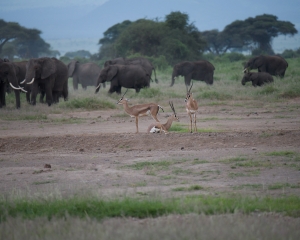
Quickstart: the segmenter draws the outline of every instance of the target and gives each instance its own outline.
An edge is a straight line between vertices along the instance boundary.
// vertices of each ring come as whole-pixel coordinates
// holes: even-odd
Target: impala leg
[[[196,119],[196,114],[193,114],[193,119],[194,117],[193,121],[194,119],[194,132],[197,132]]]
[[[192,121],[193,123],[192,119],[192,116],[190,112],[189,111],[190,123],[190,133],[192,133],[193,129]]]
[[[139,133],[138,126],[138,116],[134,117],[136,118],[136,133]]]

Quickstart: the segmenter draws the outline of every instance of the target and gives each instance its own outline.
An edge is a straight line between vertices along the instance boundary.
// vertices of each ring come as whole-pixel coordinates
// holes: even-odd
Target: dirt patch
[[[9,193],[14,190],[35,193],[55,191],[68,195],[74,193],[90,191],[104,195],[133,194],[146,195],[159,193],[164,195],[201,194],[239,192],[247,194],[300,195],[300,119],[299,100],[288,105],[283,103],[267,109],[217,106],[201,108],[198,115],[198,133],[146,134],[146,128],[154,121],[149,117],[141,118],[139,122],[140,134],[135,134],[135,123],[129,116],[123,115],[121,110],[82,112],[49,115],[46,121],[0,121],[1,136],[0,141],[0,192]],[[186,113],[179,114],[180,122],[187,128],[189,123]],[[168,113],[160,113],[158,117],[162,122],[166,121]],[[50,164],[51,168],[45,168],[45,164]],[[201,186],[192,190],[191,186]]]

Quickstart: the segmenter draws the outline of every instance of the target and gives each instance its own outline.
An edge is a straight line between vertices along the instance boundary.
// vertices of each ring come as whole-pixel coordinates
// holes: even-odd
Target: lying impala
[[[177,116],[172,102],[170,101],[169,103],[171,108],[173,112],[174,113],[170,116],[165,124],[161,124],[160,122],[153,123],[148,127],[147,132],[148,133],[161,133],[162,131],[166,134],[168,134],[168,131],[171,126],[173,121],[179,122],[179,118]]]
[[[196,119],[196,114],[198,109],[198,105],[196,100],[193,97],[191,91],[192,85],[193,87],[193,81],[189,91],[187,87],[187,94],[185,99],[186,105],[186,110],[190,118],[190,131],[192,134],[193,130],[193,119],[194,121],[194,131],[197,132]]]
[[[158,118],[157,120],[157,115],[160,107],[160,109],[164,112],[163,108],[159,105],[155,103],[151,103],[135,105],[131,107],[128,106],[128,99],[124,98],[125,95],[128,90],[128,88],[126,91],[117,103],[118,104],[123,105],[125,112],[129,114],[131,117],[135,117],[136,127],[136,133],[138,133],[139,132],[138,127],[138,119],[140,116],[144,116],[149,115],[156,121],[159,122]]]

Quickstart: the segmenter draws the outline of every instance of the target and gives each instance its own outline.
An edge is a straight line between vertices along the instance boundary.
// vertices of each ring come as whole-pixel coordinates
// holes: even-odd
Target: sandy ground
[[[154,194],[169,196],[188,194],[204,194],[235,193],[265,195],[300,195],[300,107],[300,98],[286,103],[281,103],[265,108],[244,108],[240,106],[220,106],[200,107],[197,125],[200,132],[192,133],[146,134],[146,128],[154,121],[149,117],[140,118],[139,127],[141,133],[135,134],[135,121],[124,114],[121,108],[108,111],[79,111],[63,114],[51,114],[46,121],[0,121],[0,193],[23,192],[37,194],[51,191],[66,195],[91,191],[104,196],[117,196],[127,194],[149,195]],[[188,115],[184,112],[179,112],[180,123],[188,127]],[[163,123],[167,120],[168,111],[157,116]],[[196,185],[202,187],[189,192],[190,187]],[[291,154],[273,154],[284,151]],[[51,169],[44,165],[49,164]]]

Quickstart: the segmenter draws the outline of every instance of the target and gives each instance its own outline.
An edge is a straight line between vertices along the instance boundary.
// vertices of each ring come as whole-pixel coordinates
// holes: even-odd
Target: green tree
[[[91,53],[89,51],[83,50],[80,50],[76,51],[64,53],[66,54],[64,56],[72,59],[73,58],[77,57],[84,58],[89,58],[91,57]]]
[[[274,38],[280,35],[293,35],[297,33],[297,31],[292,23],[287,21],[279,21],[276,16],[267,14],[262,14],[264,15],[259,15],[254,18],[248,18],[243,21],[238,20],[226,26],[223,32],[227,38],[229,42],[234,43],[229,47],[234,48],[243,46],[253,50],[257,49],[256,52],[258,52],[270,54],[274,54],[271,44]],[[228,39],[235,39],[232,42]]]
[[[0,55],[9,54],[13,53],[21,58],[36,58],[42,56],[46,56],[56,54],[59,52],[50,50],[50,44],[46,43],[40,36],[42,32],[36,29],[28,29],[19,25],[18,23],[12,22],[6,22],[0,19]],[[4,53],[3,52],[4,46],[8,44],[10,49],[7,53],[7,47]]]
[[[22,38],[26,36],[26,30],[25,28],[20,26],[18,23],[14,22],[5,22],[4,20],[0,19],[0,55],[2,52],[3,46],[8,42],[17,38]]]
[[[161,55],[165,57],[169,64],[173,64],[183,60],[196,60],[200,58],[204,50],[205,43],[196,27],[188,22],[188,15],[180,12],[172,12],[165,17],[165,21],[142,19],[136,21],[129,24],[115,25],[109,29],[110,31],[106,31],[106,41],[104,38],[99,41],[102,45],[99,51],[99,55],[100,59],[107,57],[109,58],[130,56],[139,54],[139,55],[147,57],[161,58]],[[122,26],[121,31],[117,30]]]

